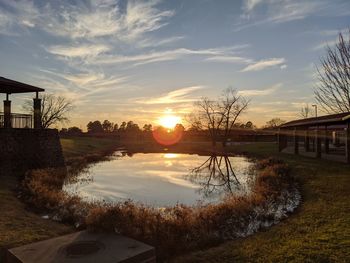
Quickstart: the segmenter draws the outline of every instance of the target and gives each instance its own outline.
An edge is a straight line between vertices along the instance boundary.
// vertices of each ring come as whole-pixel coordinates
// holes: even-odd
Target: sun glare
[[[181,118],[178,116],[176,116],[170,113],[172,112],[168,110],[168,111],[165,112],[165,115],[160,117],[159,120],[159,124],[164,127],[169,129],[173,129],[176,125],[177,124],[181,122]]]

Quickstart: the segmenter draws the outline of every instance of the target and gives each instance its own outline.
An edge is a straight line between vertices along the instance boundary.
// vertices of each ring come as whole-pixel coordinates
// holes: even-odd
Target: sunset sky
[[[350,25],[350,1],[324,0],[307,1],[285,0],[259,0],[237,1],[224,0],[132,1],[28,1],[0,0],[0,76],[20,81],[45,88],[47,92],[64,95],[73,100],[75,108],[68,126],[75,125],[85,129],[87,122],[95,119],[117,122],[132,120],[141,126],[145,123],[155,123],[162,113],[171,109],[175,115],[182,116],[191,110],[192,102],[203,96],[216,97],[227,87],[236,88],[239,92],[252,100],[248,112],[240,119],[244,122],[250,120],[255,124],[262,125],[271,118],[278,117],[288,120],[295,118],[304,103],[313,103],[313,88],[316,82],[315,65],[323,54],[326,44],[333,45],[339,31],[345,32]],[[15,113],[21,110],[21,105],[28,95],[11,96]]]

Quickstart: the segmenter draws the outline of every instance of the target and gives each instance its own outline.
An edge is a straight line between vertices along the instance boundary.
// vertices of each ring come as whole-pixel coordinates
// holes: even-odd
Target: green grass
[[[293,173],[300,185],[303,199],[302,203],[295,213],[277,225],[246,238],[238,239],[224,243],[219,246],[202,251],[198,251],[173,260],[177,262],[350,262],[350,166],[348,165],[329,161],[277,153],[277,148],[275,144],[257,143],[258,144],[234,146],[232,150],[237,153],[245,153],[252,156],[258,157],[275,156],[287,162],[293,169]]]
[[[1,177],[0,190],[0,261],[4,252],[3,248],[13,247],[53,237],[74,231],[73,227],[49,220],[44,219],[38,214],[32,211],[22,202],[16,197],[16,187],[19,182],[16,176],[5,176]],[[92,138],[84,137],[80,138],[61,139],[63,153],[66,159],[77,157],[81,157],[88,154],[99,152],[116,145],[115,141],[110,139]]]
[[[62,138],[61,141],[62,148],[65,159],[68,159],[74,157],[78,157],[83,156],[87,154],[91,154],[97,152],[102,151],[106,149],[115,146],[119,142],[114,139],[106,138],[84,137],[74,137],[72,138]]]

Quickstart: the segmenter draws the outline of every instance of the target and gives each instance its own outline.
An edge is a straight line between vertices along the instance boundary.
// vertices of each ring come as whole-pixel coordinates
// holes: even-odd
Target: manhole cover
[[[102,243],[95,241],[82,241],[78,242],[75,242],[66,246],[65,250],[68,257],[79,257],[87,255],[90,255],[98,252],[99,250],[104,249],[104,245]]]

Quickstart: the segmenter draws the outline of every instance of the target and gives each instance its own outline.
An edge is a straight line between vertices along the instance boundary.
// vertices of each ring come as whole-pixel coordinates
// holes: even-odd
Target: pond
[[[249,194],[254,177],[253,165],[247,158],[240,156],[203,156],[195,154],[163,153],[131,153],[124,150],[115,152],[109,161],[103,161],[88,167],[87,171],[81,173],[76,177],[68,177],[62,189],[70,194],[76,194],[88,201],[101,200],[108,202],[114,202],[130,200],[148,205],[159,207],[172,206],[177,204],[194,205],[200,203],[204,204],[218,202],[227,195],[240,195]]]

